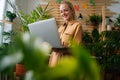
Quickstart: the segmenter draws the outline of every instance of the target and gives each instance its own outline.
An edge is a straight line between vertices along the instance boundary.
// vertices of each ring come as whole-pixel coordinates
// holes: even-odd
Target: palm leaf
[[[44,9],[43,11],[45,12],[47,10],[49,3],[48,3]]]

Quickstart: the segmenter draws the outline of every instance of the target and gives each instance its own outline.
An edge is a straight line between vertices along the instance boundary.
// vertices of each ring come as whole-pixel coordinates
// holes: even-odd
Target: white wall
[[[27,11],[27,13],[30,13],[34,8],[35,10],[35,7],[39,6],[41,4],[47,3],[45,1],[41,0],[29,0]]]
[[[5,0],[1,0],[0,2],[0,6],[4,8],[0,8],[0,12],[1,10],[0,15],[0,19],[1,21],[4,17],[3,14],[5,10],[6,1]]]
[[[21,8],[24,12],[25,13],[29,13],[37,6],[42,3],[42,4],[47,3],[43,0],[16,0],[16,3],[20,9]]]
[[[20,7],[24,12],[25,13],[30,13],[34,8],[35,10],[35,6],[36,7],[42,3],[42,4],[47,2],[43,1],[44,0],[16,0],[17,5],[21,6]]]
[[[16,4],[17,4],[19,9],[22,9],[26,14],[27,10],[28,0],[16,0]]]
[[[112,10],[110,11],[116,12],[116,15],[113,15],[113,20],[114,18],[115,20],[116,16],[117,18],[120,13],[120,4],[120,0],[114,0],[119,2],[119,3],[115,4],[117,3],[111,5],[110,7],[109,5],[108,9]]]
[[[4,15],[6,0],[5,2],[5,0],[1,0],[0,2],[0,6],[4,8],[0,8],[0,20],[3,20],[4,18],[3,14]],[[2,43],[2,34],[3,28],[3,24],[4,23],[0,22],[0,47]]]

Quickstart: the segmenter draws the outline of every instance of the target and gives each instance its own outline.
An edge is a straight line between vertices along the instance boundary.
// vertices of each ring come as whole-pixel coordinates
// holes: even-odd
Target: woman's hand
[[[64,55],[69,55],[70,53],[70,48],[66,47],[64,48],[52,48],[52,51],[59,53],[62,53]]]
[[[66,47],[64,48],[52,48],[53,51],[65,51],[70,49]]]

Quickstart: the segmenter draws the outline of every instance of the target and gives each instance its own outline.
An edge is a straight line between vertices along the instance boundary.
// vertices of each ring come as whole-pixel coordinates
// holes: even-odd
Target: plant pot
[[[109,72],[105,72],[104,75],[104,80],[112,80],[113,74],[111,71]]]
[[[24,76],[27,70],[26,69],[24,65],[22,64],[16,64],[16,70],[15,68],[16,74],[15,72],[16,76]]]
[[[91,26],[99,27],[98,26],[99,24],[95,22],[91,22]]]
[[[120,80],[120,75],[116,75],[115,78],[115,80]]]
[[[13,22],[13,18],[9,18],[9,21],[12,22]]]

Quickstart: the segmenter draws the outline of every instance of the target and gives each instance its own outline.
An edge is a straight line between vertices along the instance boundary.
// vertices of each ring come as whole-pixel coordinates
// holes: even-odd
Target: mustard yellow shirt
[[[80,23],[81,22],[75,21],[72,21],[65,23],[61,26],[60,26],[58,30],[59,32],[60,37],[62,45],[64,46],[62,47],[69,47],[70,45],[70,40],[72,39],[78,43],[78,44],[81,43],[82,43],[82,27]],[[49,66],[52,67],[56,65],[59,60],[60,60],[63,55],[70,55],[70,53],[69,52],[65,50],[66,51],[62,50],[60,50],[56,51],[58,50],[55,51],[53,50],[50,56],[49,62]]]
[[[60,26],[58,30],[59,32],[60,37],[62,45],[65,47],[71,46],[70,45],[70,41],[71,39],[77,42],[78,44],[82,42],[82,27],[80,23],[81,22],[79,22],[75,20],[71,21],[70,21],[66,23],[65,23],[61,26]]]

